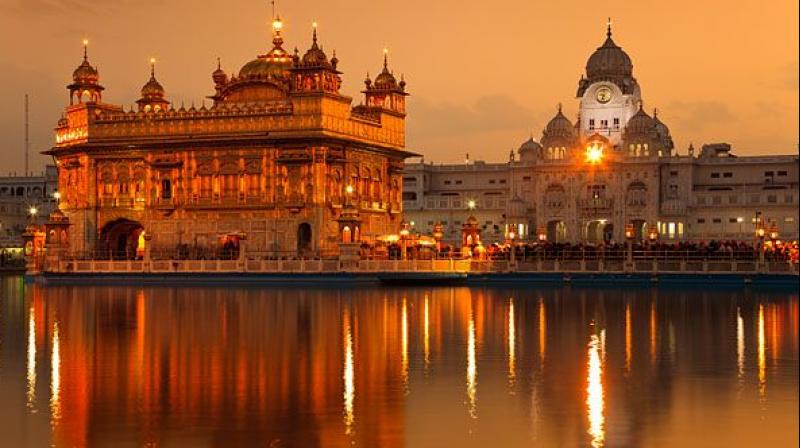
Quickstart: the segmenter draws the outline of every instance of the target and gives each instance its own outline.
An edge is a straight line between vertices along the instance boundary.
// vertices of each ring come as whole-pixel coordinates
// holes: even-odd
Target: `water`
[[[798,446],[798,292],[777,291],[578,288],[372,288],[88,287],[40,287],[7,277],[0,280],[0,447],[87,446],[443,447],[592,446],[627,447]]]

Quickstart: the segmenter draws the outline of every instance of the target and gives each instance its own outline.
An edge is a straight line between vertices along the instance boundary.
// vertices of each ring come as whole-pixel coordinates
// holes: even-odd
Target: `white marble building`
[[[549,241],[623,241],[626,226],[632,226],[637,239],[643,239],[655,230],[661,240],[753,239],[757,225],[776,229],[783,239],[798,239],[798,155],[737,156],[726,143],[704,145],[697,153],[692,146],[681,156],[676,151],[667,125],[660,120],[655,109],[651,115],[643,109],[642,92],[634,76],[631,58],[613,41],[610,26],[604,43],[590,57],[578,85],[579,115],[574,123],[560,109],[543,130],[541,140],[530,139],[510,154],[508,163],[467,162],[463,164],[437,165],[430,163],[408,163],[404,175],[404,207],[407,221],[413,222],[417,231],[429,233],[436,222],[443,223],[445,239],[458,242],[461,225],[472,215],[478,220],[485,241],[502,241],[510,230],[522,238],[533,239],[543,232]]]

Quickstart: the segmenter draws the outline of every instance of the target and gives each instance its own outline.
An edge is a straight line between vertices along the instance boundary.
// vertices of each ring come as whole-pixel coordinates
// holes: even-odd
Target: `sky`
[[[390,67],[408,81],[407,148],[434,162],[458,162],[469,152],[471,159],[502,161],[529,136],[538,137],[560,102],[573,121],[577,113],[576,87],[589,56],[604,40],[607,17],[612,17],[615,41],[631,56],[647,110],[658,107],[660,118],[669,125],[679,153],[685,154],[688,143],[730,142],[739,155],[798,153],[798,2],[794,0],[672,0],[607,1],[590,3],[583,0],[502,0],[487,2],[460,0],[412,0],[388,2],[373,0],[278,0],[278,10],[284,21],[285,48],[305,50],[310,44],[312,21],[318,21],[320,41],[329,55],[335,48],[343,73],[343,92],[359,103],[365,74],[380,71],[383,47],[389,49]],[[24,93],[30,94],[31,168],[40,170],[49,159],[37,154],[53,145],[53,128],[68,101],[67,85],[81,58],[83,37],[90,39],[90,61],[99,68],[106,102],[131,105],[149,76],[149,58],[157,58],[157,76],[173,103],[198,104],[213,91],[212,75],[218,55],[229,74],[271,47],[269,1],[255,0],[0,0],[0,92],[5,104],[0,110],[0,173],[24,170]]]

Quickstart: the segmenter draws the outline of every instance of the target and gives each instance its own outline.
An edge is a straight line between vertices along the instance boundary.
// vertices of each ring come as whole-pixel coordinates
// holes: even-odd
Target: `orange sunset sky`
[[[489,2],[453,0],[383,2],[374,0],[282,0],[277,8],[285,23],[285,48],[305,50],[310,44],[312,21],[318,21],[320,40],[329,55],[336,49],[344,79],[343,92],[359,100],[365,72],[375,75],[380,69],[383,47],[389,47],[391,69],[405,75],[410,93],[407,133],[407,148],[440,163],[462,161],[466,152],[474,159],[501,161],[532,134],[537,138],[560,102],[572,121],[577,113],[576,87],[588,57],[604,41],[607,16],[613,18],[614,40],[631,56],[647,110],[658,107],[659,117],[669,125],[679,153],[684,154],[689,143],[730,142],[739,155],[798,152],[798,2],[794,0],[744,1],[698,0],[652,1],[505,0]],[[53,142],[52,129],[69,98],[65,86],[81,58],[81,39],[90,38],[90,61],[99,67],[105,101],[131,105],[149,75],[149,57],[157,57],[157,76],[175,105],[197,103],[214,91],[210,76],[219,55],[228,74],[270,48],[270,4],[256,0],[0,0],[1,86],[4,105],[0,113],[2,173],[23,170],[23,98],[26,91],[31,97],[31,166],[38,171],[48,159],[37,154]]]

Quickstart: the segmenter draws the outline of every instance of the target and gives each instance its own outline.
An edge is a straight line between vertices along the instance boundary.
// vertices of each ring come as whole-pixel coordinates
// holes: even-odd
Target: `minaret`
[[[84,38],[83,43],[84,51],[82,63],[73,71],[73,83],[66,87],[70,93],[70,105],[77,103],[97,103],[101,101],[101,94],[104,89],[99,83],[99,71],[88,62],[88,40]]]

